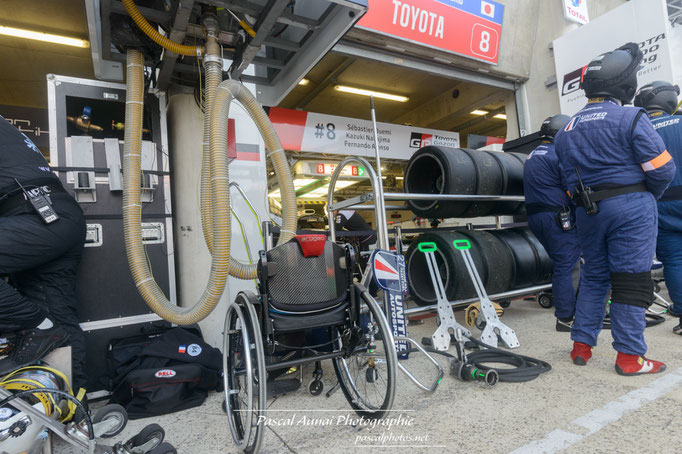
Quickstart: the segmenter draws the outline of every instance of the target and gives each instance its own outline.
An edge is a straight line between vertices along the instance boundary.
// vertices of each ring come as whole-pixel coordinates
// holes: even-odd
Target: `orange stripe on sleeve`
[[[655,158],[647,162],[641,164],[642,169],[646,172],[649,171],[654,170],[661,167],[673,159],[667,150],[665,150]]]

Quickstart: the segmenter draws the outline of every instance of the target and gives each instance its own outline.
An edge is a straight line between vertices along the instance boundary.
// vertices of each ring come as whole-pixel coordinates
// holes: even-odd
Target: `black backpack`
[[[112,380],[112,391],[111,402],[124,405],[131,419],[162,415],[202,405],[210,390],[219,391],[222,387],[222,355],[220,351],[204,342],[202,338],[182,328],[173,328],[155,337],[126,360],[115,367],[115,375]]]

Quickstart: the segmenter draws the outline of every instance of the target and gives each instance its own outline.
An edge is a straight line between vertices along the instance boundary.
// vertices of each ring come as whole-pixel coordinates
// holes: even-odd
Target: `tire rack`
[[[327,203],[328,219],[333,219],[332,211],[343,209],[365,210],[374,209],[375,215],[378,245],[380,249],[389,250],[388,233],[385,210],[409,210],[408,206],[398,205],[386,206],[384,201],[431,200],[456,201],[525,201],[525,196],[499,195],[429,194],[417,193],[384,193],[382,199],[378,194],[382,184],[372,166],[367,160],[361,157],[349,157],[341,162],[336,168],[331,177]],[[344,167],[353,163],[357,163],[365,168],[372,187],[372,191],[334,204],[334,195],[335,185]],[[534,294],[551,289],[551,284],[546,284],[489,295],[491,300],[501,300],[530,294]],[[437,304],[410,308],[405,310],[405,316],[437,311]],[[466,306],[478,300],[477,296],[468,299],[453,301],[449,303],[453,309]],[[336,234],[334,222],[329,222],[329,234],[332,241],[336,241]],[[401,229],[397,227],[395,235],[398,244],[402,243]],[[501,228],[498,217],[497,227]],[[388,307],[385,303],[384,308]]]

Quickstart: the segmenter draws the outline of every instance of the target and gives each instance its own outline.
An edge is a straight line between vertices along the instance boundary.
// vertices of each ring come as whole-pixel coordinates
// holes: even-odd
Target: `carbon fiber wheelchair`
[[[240,450],[249,453],[258,452],[263,437],[268,383],[268,378],[293,367],[320,361],[331,359],[340,386],[351,407],[358,415],[374,419],[382,418],[392,406],[396,387],[397,356],[389,325],[379,305],[361,284],[353,282],[354,256],[351,245],[340,246],[330,241],[323,235],[302,235],[270,250],[260,251],[258,293],[240,292],[228,308],[225,321],[223,353],[225,402],[229,425],[235,443]],[[311,333],[315,334],[315,344],[308,342]]]

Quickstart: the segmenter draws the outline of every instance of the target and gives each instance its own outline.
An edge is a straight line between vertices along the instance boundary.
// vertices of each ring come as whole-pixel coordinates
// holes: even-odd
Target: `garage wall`
[[[528,133],[538,130],[542,122],[546,117],[559,113],[559,100],[557,88],[553,53],[549,46],[553,40],[580,26],[563,18],[562,0],[544,0],[539,2],[539,18],[537,26],[537,37],[532,49],[530,62],[528,63],[530,71],[528,80],[525,84],[525,95],[529,113],[527,121]],[[588,0],[589,16],[591,20],[627,2],[627,0]],[[510,49],[505,47],[503,55],[509,53]],[[505,9],[505,14],[511,9]],[[547,86],[550,81],[554,82]]]

